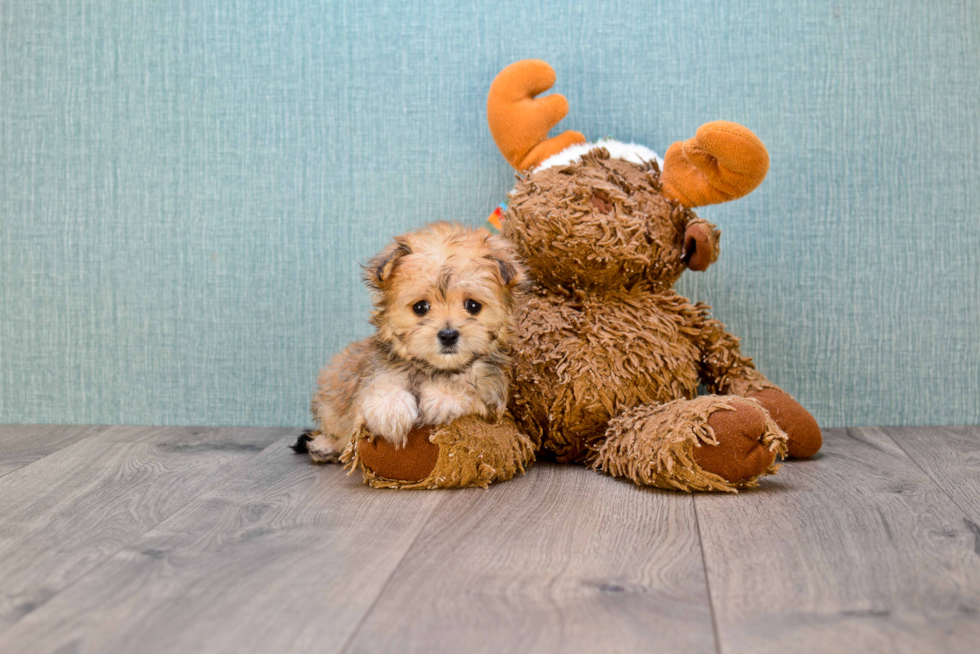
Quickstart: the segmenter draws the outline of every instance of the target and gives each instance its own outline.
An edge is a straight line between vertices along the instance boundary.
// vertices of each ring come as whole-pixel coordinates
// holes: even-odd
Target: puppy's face
[[[481,230],[444,223],[439,223],[400,237],[367,265],[367,281],[375,291],[375,312],[372,319],[380,337],[400,358],[426,363],[436,369],[449,371],[463,369],[473,361],[505,346],[513,329],[512,321],[514,293],[524,282],[524,273],[508,241]]]

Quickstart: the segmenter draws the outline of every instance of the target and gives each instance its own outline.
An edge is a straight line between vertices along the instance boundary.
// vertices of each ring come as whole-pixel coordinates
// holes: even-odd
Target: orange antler
[[[693,207],[719,203],[739,198],[754,190],[765,178],[769,165],[768,152],[759,138],[748,129],[738,124],[724,121],[715,121],[702,125],[697,131],[695,137],[683,142],[676,142],[669,147],[665,156],[661,182],[664,193],[687,207]]]
[[[522,60],[506,67],[497,76],[490,87],[487,104],[487,112],[490,131],[500,151],[510,164],[519,171],[526,171],[536,166],[549,157],[572,145],[586,142],[585,136],[575,131],[567,131],[556,137],[548,138],[548,132],[568,113],[568,103],[564,96],[555,94],[541,98],[535,96],[551,88],[555,81],[555,72],[546,62],[539,60]]]

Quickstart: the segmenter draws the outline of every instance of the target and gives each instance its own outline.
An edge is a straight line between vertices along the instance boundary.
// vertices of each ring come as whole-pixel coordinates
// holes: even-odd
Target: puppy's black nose
[[[451,328],[447,328],[440,331],[437,335],[440,342],[444,347],[452,347],[458,342],[459,332],[456,330]]]

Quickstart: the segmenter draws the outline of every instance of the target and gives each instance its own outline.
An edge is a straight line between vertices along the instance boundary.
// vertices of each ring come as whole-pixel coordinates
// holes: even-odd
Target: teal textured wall
[[[824,425],[980,423],[980,6],[975,2],[849,2],[750,0],[692,3],[637,1],[539,3],[505,0],[489,3],[388,0],[383,2],[108,0],[1,0],[0,22],[0,422],[303,425],[316,369],[349,340],[368,334],[366,293],[359,284],[359,265],[392,235],[432,220],[453,218],[479,225],[514,182],[485,128],[485,92],[496,71],[514,60],[535,56],[552,62],[572,110],[562,127],[644,143],[660,152],[712,118],[739,121],[756,131],[771,150],[772,172],[758,191],[739,202],[700,211],[724,230],[721,261],[705,274],[687,273],[681,291],[711,304],[769,376],[800,399]]]

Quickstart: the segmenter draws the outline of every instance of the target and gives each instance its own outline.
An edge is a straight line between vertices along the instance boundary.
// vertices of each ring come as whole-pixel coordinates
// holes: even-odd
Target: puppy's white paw
[[[428,388],[422,393],[419,403],[423,423],[435,425],[449,423],[462,416],[472,411],[466,398],[438,388]]]
[[[371,393],[365,398],[362,408],[366,426],[372,434],[384,438],[398,447],[404,447],[407,442],[407,436],[420,415],[415,397],[405,389],[388,389],[387,391]]]

